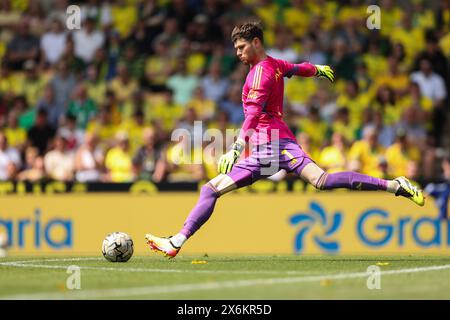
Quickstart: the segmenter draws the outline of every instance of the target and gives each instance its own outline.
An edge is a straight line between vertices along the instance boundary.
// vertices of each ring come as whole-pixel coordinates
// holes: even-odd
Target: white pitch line
[[[281,271],[257,270],[206,270],[184,269],[168,269],[146,268],[120,268],[110,267],[88,266],[78,266],[82,270],[116,271],[121,272],[138,272],[161,273],[183,273],[218,274],[243,274],[241,275],[250,274],[285,275],[313,274],[312,272],[306,271],[291,270]],[[60,269],[67,270],[68,265],[57,265],[35,264],[35,262],[62,262],[102,260],[101,258],[69,258],[67,259],[54,259],[26,260],[20,261],[0,262],[0,266],[4,266],[24,268]]]
[[[307,282],[315,282],[325,280],[340,280],[356,278],[362,278],[370,275],[366,272],[358,272],[354,273],[346,273],[299,277],[269,278],[265,278],[246,280],[212,282],[195,284],[188,284],[159,286],[154,286],[127,288],[121,288],[94,290],[84,290],[65,292],[60,293],[56,292],[45,292],[25,294],[19,294],[0,297],[2,299],[14,300],[16,299],[20,300],[27,299],[47,300],[78,299],[101,299],[151,295],[156,294],[165,294],[196,291],[202,291],[222,289],[231,289],[254,286],[266,285],[289,284]],[[450,264],[445,265],[381,271],[381,275],[391,275],[435,271],[450,269]]]

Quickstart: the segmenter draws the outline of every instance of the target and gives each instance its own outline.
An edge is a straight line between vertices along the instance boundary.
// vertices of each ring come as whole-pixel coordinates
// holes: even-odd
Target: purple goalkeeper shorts
[[[283,169],[289,172],[293,172],[300,174],[304,167],[308,164],[313,162],[309,156],[294,140],[288,139],[281,139],[267,144],[258,145],[253,147],[252,153],[249,157],[238,162],[234,165],[231,172],[226,175],[231,177],[238,187],[242,187],[253,183],[262,178],[268,177]]]

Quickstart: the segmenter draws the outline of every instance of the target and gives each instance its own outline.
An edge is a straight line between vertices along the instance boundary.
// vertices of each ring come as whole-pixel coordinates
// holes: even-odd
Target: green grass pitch
[[[406,256],[349,256],[241,255],[182,255],[172,260],[168,260],[158,255],[150,254],[146,256],[135,256],[125,263],[111,263],[100,257],[11,257],[0,259],[0,299],[199,299],[450,299],[450,257],[414,255]],[[71,265],[78,266],[80,271],[80,290],[67,290],[67,280],[76,273],[68,273],[67,268]],[[368,289],[367,282],[376,287],[376,273],[369,279],[367,268],[374,265],[381,270],[380,289]],[[75,278],[70,278],[72,285]]]

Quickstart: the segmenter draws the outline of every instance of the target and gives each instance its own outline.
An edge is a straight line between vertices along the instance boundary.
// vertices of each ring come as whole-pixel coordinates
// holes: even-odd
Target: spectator
[[[40,42],[40,47],[42,51],[42,56],[43,62],[47,63],[51,65],[57,63],[63,54],[66,46],[67,36],[63,29],[62,22],[56,19],[51,21],[50,28],[47,32],[42,35]]]
[[[326,62],[326,56],[324,52],[318,47],[318,43],[316,37],[313,35],[309,35],[303,39],[302,46],[302,50],[297,60],[300,61],[309,61],[310,63],[315,64],[324,65]]]
[[[182,117],[185,110],[184,106],[174,101],[173,94],[171,90],[166,90],[163,94],[161,99],[155,102],[155,105],[151,109],[149,116],[152,123],[159,122],[164,131],[169,132],[173,130],[178,120]]]
[[[18,126],[18,118],[16,112],[13,111],[8,114],[7,124],[6,127],[3,131],[7,139],[8,143],[11,147],[15,148],[19,151],[22,151],[25,145],[26,141],[26,137],[27,135],[26,130]]]
[[[104,79],[100,79],[98,70],[95,65],[91,64],[86,71],[86,79],[85,84],[87,91],[88,96],[93,100],[96,105],[101,105],[105,102],[106,86]]]
[[[159,182],[164,179],[164,175],[166,171],[166,163],[163,159],[161,149],[156,146],[156,138],[153,129],[148,128],[143,131],[143,144],[137,151],[133,159],[133,164],[135,168],[136,172],[139,172],[138,178],[145,180],[151,180],[155,182]]]
[[[415,82],[418,84],[423,95],[431,99],[435,106],[442,106],[447,95],[445,84],[443,78],[438,74],[433,71],[431,61],[427,58],[422,58],[419,62],[419,71],[413,72],[411,75],[411,81]]]
[[[179,56],[180,52],[181,45],[183,37],[179,30],[186,30],[178,26],[180,21],[172,17],[168,17],[164,22],[163,28],[163,32],[158,35],[154,40],[154,44],[161,42],[164,42],[168,47],[168,56],[173,57]]]
[[[427,136],[425,126],[424,124],[426,119],[423,115],[423,113],[421,110],[414,107],[410,107],[404,111],[400,120],[398,126],[404,129],[409,137],[415,142],[418,146],[423,147]]]
[[[131,77],[140,82],[143,79],[145,67],[145,59],[139,55],[134,44],[130,42],[124,50],[124,53],[120,61],[125,67],[129,72]]]
[[[98,148],[98,138],[96,134],[91,133],[87,133],[84,142],[77,151],[75,155],[75,179],[80,182],[90,182],[101,181],[101,174],[102,166],[104,159],[104,155],[102,151]]]
[[[191,99],[193,91],[198,85],[198,78],[194,75],[188,73],[186,67],[186,62],[182,60],[178,64],[177,70],[175,74],[168,78],[167,85],[174,93],[174,101],[179,104],[184,105]]]
[[[54,88],[50,83],[44,89],[42,98],[38,101],[37,105],[37,109],[43,109],[47,111],[48,117],[48,124],[54,128],[57,128],[61,122],[64,115],[64,111],[65,111],[64,107],[56,102],[56,98]]]
[[[121,130],[127,132],[129,136],[130,142],[130,151],[133,155],[144,142],[143,139],[143,132],[147,129],[151,127],[146,123],[143,110],[137,106],[133,116],[133,117],[127,121],[122,122],[120,126]]]
[[[133,27],[136,23],[138,19],[138,13],[136,4],[123,0],[117,0],[112,4],[111,10],[112,24],[115,30],[119,33],[121,38],[126,38],[131,32]]]
[[[55,137],[55,129],[49,125],[48,120],[48,114],[46,110],[40,109],[37,113],[36,120],[35,124],[28,130],[27,134],[27,138],[28,144],[37,148],[39,152],[39,155],[44,155],[48,148],[51,140]]]
[[[194,89],[193,96],[191,100],[187,103],[186,108],[193,108],[196,112],[200,121],[210,121],[213,117],[216,112],[216,104],[214,100],[205,97],[205,92],[203,87],[199,86]]]
[[[432,69],[433,70],[442,77],[448,88],[450,79],[449,80],[448,69],[448,59],[447,59],[439,46],[439,42],[435,35],[431,32],[427,32],[426,37],[426,47],[424,51],[420,52],[416,58],[413,66],[414,70],[420,70],[420,64],[423,59],[430,60]]]
[[[65,138],[67,143],[66,146],[68,150],[74,152],[83,144],[84,140],[85,130],[77,128],[77,124],[76,117],[70,114],[67,114],[61,123],[62,124],[58,127],[57,134]]]
[[[98,112],[97,117],[92,119],[87,126],[86,131],[88,133],[95,134],[99,138],[100,142],[100,146],[103,150],[107,150],[113,146],[116,133],[119,127],[112,122],[112,114],[111,109],[105,106]]]
[[[281,24],[280,24],[275,27],[275,31],[276,37],[274,46],[268,49],[267,54],[272,57],[276,59],[280,59],[285,60],[291,63],[298,63],[299,57],[298,53],[296,51],[293,47],[292,35],[287,27]]]
[[[197,144],[192,145],[189,135],[183,135],[179,137],[178,143],[172,143],[168,148],[166,154],[166,166],[167,182],[178,182],[182,181],[195,182],[201,181],[205,176],[204,168],[201,161],[202,157],[202,149],[196,146]]]
[[[408,171],[408,167],[410,162],[420,162],[420,153],[419,149],[416,144],[411,143],[409,138],[408,138],[404,129],[398,129],[397,132],[397,142],[386,149],[386,159],[388,163],[389,171],[389,175],[393,178],[401,176],[406,176],[409,178],[414,178],[407,175]]]
[[[342,78],[346,80],[351,80],[354,78],[355,70],[356,65],[354,55],[349,51],[347,46],[344,40],[340,38],[334,39],[332,51],[327,60],[327,64],[332,65],[334,68],[337,77]]]
[[[348,169],[352,171],[356,171],[376,177],[382,177],[383,174],[379,167],[380,161],[384,155],[385,150],[382,146],[378,144],[376,127],[368,126],[364,129],[363,136],[363,140],[356,141],[349,150],[348,159]]]
[[[20,155],[17,149],[8,146],[8,141],[4,133],[0,133],[0,181],[5,181],[14,179],[21,165]]]
[[[446,156],[442,161],[443,181],[439,183],[431,183],[427,185],[424,192],[434,198],[439,211],[439,219],[445,220],[449,218],[448,209],[448,204],[450,196],[450,157]]]
[[[94,118],[97,112],[97,107],[95,103],[88,95],[86,86],[83,84],[79,84],[75,89],[73,96],[73,98],[69,103],[67,112],[73,116],[77,118],[77,127],[82,129],[86,129],[88,124],[90,120]]]
[[[24,16],[17,26],[17,32],[15,37],[8,43],[6,55],[6,60],[10,66],[14,70],[21,70],[25,61],[29,60],[38,61],[39,53],[39,39],[36,37],[30,34],[30,24]]]
[[[127,100],[131,98],[133,93],[138,90],[139,85],[137,81],[131,77],[128,69],[125,64],[121,63],[117,67],[117,71],[118,75],[110,81],[108,88],[114,92],[118,99],[119,103],[123,103],[127,101]]]
[[[145,72],[145,79],[147,84],[151,90],[159,92],[163,91],[166,87],[166,82],[169,77],[174,69],[176,65],[176,59],[169,54],[170,46],[168,39],[160,38],[154,40],[153,46],[154,48],[154,54],[148,57],[146,61]]]
[[[447,114],[445,106],[445,101],[447,97],[447,92],[444,80],[441,76],[433,71],[431,61],[424,57],[419,63],[420,70],[412,73],[411,76],[411,80],[415,82],[419,85],[422,94],[426,97],[430,98],[433,102],[434,107],[432,112],[433,124],[433,133],[437,146],[442,146],[442,136],[447,118]]]
[[[116,135],[116,146],[109,150],[106,155],[105,162],[105,166],[107,173],[106,177],[106,181],[111,182],[116,182],[120,183],[131,182],[135,179],[135,173],[133,169],[132,162],[132,157],[129,151],[129,140],[128,135],[124,132],[118,132]]]
[[[207,75],[201,79],[201,85],[205,94],[206,98],[212,100],[216,103],[220,103],[224,97],[228,89],[230,84],[228,79],[223,77],[221,73],[221,65],[219,61],[212,61],[209,67],[209,71]]]
[[[237,85],[232,85],[228,93],[228,97],[219,105],[221,110],[225,111],[229,117],[230,123],[235,125],[239,125],[243,122],[244,118],[244,112],[243,114],[242,104],[241,89],[240,85],[236,84]]]
[[[37,148],[32,147],[28,147],[25,152],[25,161],[26,161],[24,170],[19,173],[17,177],[18,181],[28,181],[33,183],[41,181],[45,178],[45,174],[44,161],[42,156],[39,156],[39,152]]]
[[[54,142],[54,149],[45,154],[44,159],[45,170],[49,178],[53,180],[62,181],[73,181],[74,165],[74,154],[67,149],[67,140],[62,136],[56,136]]]
[[[319,162],[322,167],[330,173],[336,172],[345,171],[347,164],[347,149],[344,136],[342,134],[335,132],[332,136],[332,144],[322,149],[320,153]]]
[[[81,78],[83,74],[86,66],[86,63],[80,58],[76,56],[75,51],[75,45],[72,37],[68,37],[65,46],[63,53],[60,59],[66,61],[69,71],[75,74],[77,78]]]
[[[99,48],[103,46],[105,41],[105,37],[103,31],[97,30],[95,24],[96,22],[94,18],[88,17],[85,21],[84,25],[81,30],[76,31],[73,36],[74,43],[75,49],[75,55],[81,59],[86,63],[88,63],[92,61],[95,53]]]
[[[63,108],[67,108],[72,93],[76,85],[76,80],[74,75],[69,69],[68,63],[64,60],[60,60],[56,66],[56,72],[54,76],[50,81],[50,85],[52,86],[55,93],[55,103]]]

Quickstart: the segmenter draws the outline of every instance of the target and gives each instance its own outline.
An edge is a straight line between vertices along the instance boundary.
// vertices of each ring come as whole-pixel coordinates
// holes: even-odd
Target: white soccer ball
[[[114,232],[107,235],[105,239],[103,240],[102,249],[103,256],[110,262],[126,262],[132,257],[134,249],[133,245],[133,241],[129,235],[123,232]]]

